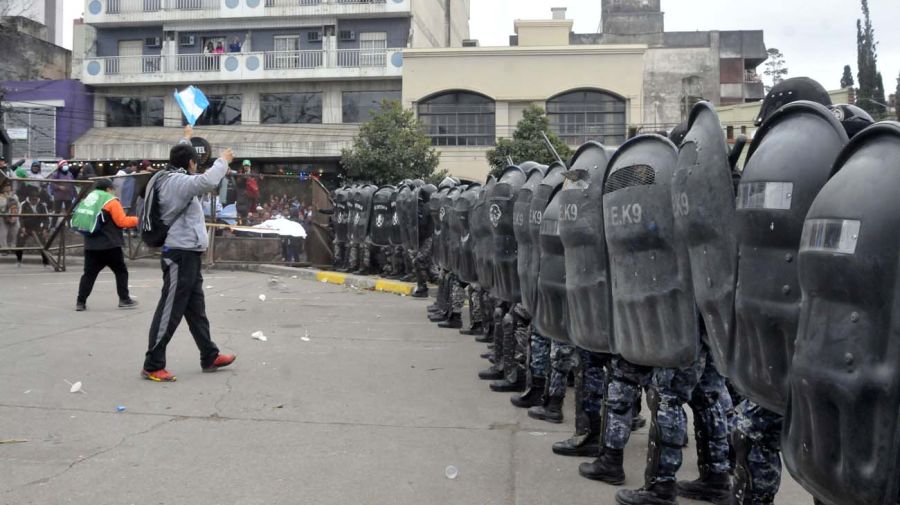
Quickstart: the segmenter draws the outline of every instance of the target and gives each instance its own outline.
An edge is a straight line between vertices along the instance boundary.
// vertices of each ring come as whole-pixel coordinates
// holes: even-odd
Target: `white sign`
[[[7,131],[8,135],[11,140],[28,140],[28,128],[8,128]]]

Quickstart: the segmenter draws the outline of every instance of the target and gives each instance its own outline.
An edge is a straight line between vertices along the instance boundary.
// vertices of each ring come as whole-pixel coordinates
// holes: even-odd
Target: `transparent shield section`
[[[738,189],[737,204],[737,209],[755,209],[788,210],[791,208],[793,188],[793,183],[789,182],[750,182],[740,184]]]
[[[857,220],[825,219],[812,219],[805,221],[801,240],[800,251],[820,252],[851,255],[855,253],[861,226],[861,222]]]

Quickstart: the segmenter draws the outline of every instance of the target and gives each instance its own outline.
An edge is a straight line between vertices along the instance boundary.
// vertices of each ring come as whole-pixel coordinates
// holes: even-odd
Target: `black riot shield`
[[[751,146],[737,194],[736,229],[739,255],[738,274],[735,302],[736,325],[733,364],[727,374],[735,388],[758,404],[773,412],[784,413],[788,388],[787,379],[797,331],[801,299],[796,260],[805,216],[815,197],[827,180],[835,160],[848,139],[842,126],[825,106],[802,101],[788,104],[769,117],[758,131]]]
[[[392,200],[396,193],[396,187],[387,185],[380,187],[374,194],[372,200],[372,207],[370,229],[371,239],[372,243],[378,246],[387,246],[391,244],[392,227],[392,221],[394,214],[392,207]]]
[[[493,260],[495,291],[497,297],[504,301],[512,303],[520,301],[520,290],[517,265],[518,254],[513,222],[515,200],[518,195],[519,190],[526,180],[526,173],[519,166],[509,166],[503,173],[493,190],[489,204],[488,215],[494,238],[494,256]]]
[[[492,228],[488,216],[489,202],[494,188],[496,184],[496,180],[493,176],[489,176],[478,199],[474,204],[470,214],[470,218],[472,233],[475,239],[475,257],[478,282],[481,288],[490,291],[492,295],[494,291],[493,270],[493,239]]]
[[[372,204],[373,196],[378,188],[373,185],[362,185],[357,188],[354,197],[354,211],[353,220],[351,223],[351,242],[359,244],[365,243],[369,238],[368,236],[370,231],[369,227],[372,213]]]
[[[398,204],[399,192],[399,187],[392,193],[391,204],[391,227],[390,244],[393,246],[403,246],[403,240],[400,225],[400,212]]]
[[[581,146],[573,157],[566,181],[559,195],[559,232],[565,255],[565,285],[568,310],[568,334],[572,343],[581,348],[595,352],[612,353],[612,303],[608,269],[608,261],[603,224],[602,193],[604,176],[608,167],[609,155],[607,149],[597,142],[588,142]]]
[[[676,239],[686,247],[689,256],[695,298],[707,330],[705,337],[718,371],[727,375],[734,357],[734,294],[737,269],[737,245],[734,226],[735,214],[734,193],[728,149],[719,119],[712,105],[707,102],[700,102],[694,106],[689,119],[687,132],[679,152],[678,163],[672,183],[672,204],[675,220]]]
[[[459,225],[459,219],[456,208],[456,203],[466,187],[465,185],[457,185],[448,192],[446,200],[447,206],[444,224],[444,236],[446,247],[447,263],[447,267],[453,274],[459,275],[459,268],[462,236],[461,229]]]
[[[790,376],[790,397],[782,434],[783,456],[789,472],[824,505],[895,505],[898,496],[900,468],[900,354],[897,336],[900,332],[900,271],[900,199],[896,198],[900,180],[900,123],[881,123],[858,134],[843,151],[835,166],[838,171],[817,195],[805,219],[797,262],[802,296],[799,328]]]
[[[442,216],[441,212],[443,199],[449,191],[449,187],[439,190],[432,194],[429,203],[429,214],[430,212],[433,227],[432,236],[432,253],[433,263],[444,270],[445,256],[442,224]]]
[[[518,259],[517,266],[520,286],[521,302],[529,313],[533,314],[536,301],[536,284],[532,281],[537,279],[532,271],[537,269],[540,257],[538,244],[533,241],[528,221],[532,197],[546,174],[547,166],[527,163],[522,163],[521,167],[526,171],[527,179],[520,189],[514,205],[514,233],[516,238]]]
[[[349,240],[349,217],[348,200],[350,188],[345,186],[337,189],[334,193],[334,213],[333,218],[335,237],[335,241],[339,243],[347,243]]]
[[[472,183],[460,196],[456,201],[454,210],[457,218],[456,224],[459,228],[460,242],[460,253],[458,275],[462,282],[473,284],[478,282],[478,276],[475,253],[476,241],[472,228],[472,211],[480,197],[483,189],[479,183]]]
[[[540,238],[539,242],[540,256],[536,303],[533,322],[539,333],[556,341],[567,343],[571,341],[568,332],[568,308],[566,288],[566,272],[565,251],[559,233],[561,184],[554,193],[542,216],[540,227]]]
[[[347,223],[348,227],[348,240],[353,243],[358,243],[357,236],[358,231],[355,225],[359,219],[359,210],[357,207],[357,202],[360,197],[359,192],[361,186],[354,184],[347,189],[347,206],[348,208],[347,213],[348,219]]]
[[[399,220],[398,227],[402,246],[408,250],[418,250],[418,238],[416,222],[418,211],[418,199],[416,193],[416,189],[409,185],[403,185],[397,192],[396,206],[398,219]]]
[[[541,309],[538,291],[539,287],[539,275],[542,268],[541,239],[541,229],[544,213],[551,200],[561,188],[565,180],[564,175],[566,171],[565,165],[559,162],[554,162],[548,167],[545,175],[532,195],[527,216],[527,224],[532,246],[530,249],[532,254],[530,262],[530,268],[527,272],[523,271],[522,283],[530,288],[529,296],[533,297],[532,320],[538,332],[542,334],[548,333],[539,321]],[[560,280],[564,282],[564,277]]]
[[[439,267],[445,270],[451,270],[450,231],[450,215],[453,205],[450,193],[456,185],[454,183],[453,187],[448,187],[439,191],[438,194],[439,203],[438,216],[439,221],[435,225],[435,248],[438,248],[437,242],[440,242],[438,261]]]
[[[673,211],[671,201],[671,182],[677,161],[677,149],[667,138],[657,135],[640,135],[624,143],[612,158],[604,181],[603,200],[604,229],[608,250],[614,314],[614,349],[628,361],[645,366],[678,368],[692,365],[698,357],[700,340],[687,251],[675,240]]]

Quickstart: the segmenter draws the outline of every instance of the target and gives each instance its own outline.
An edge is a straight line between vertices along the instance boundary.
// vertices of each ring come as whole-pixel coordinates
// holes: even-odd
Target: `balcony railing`
[[[97,15],[101,13],[112,15],[134,13],[147,13],[175,11],[220,10],[222,6],[222,0],[101,0],[101,12],[92,12],[89,7],[88,14]],[[265,0],[264,7],[268,8],[287,7],[299,7],[329,5],[386,5],[388,0]]]
[[[282,79],[316,79],[351,78],[356,76],[375,77],[400,77],[402,68],[402,49],[398,48],[373,49],[305,50],[211,54],[192,54],[125,56],[85,58],[83,79],[86,84],[138,84],[146,82],[223,81]]]
[[[218,10],[220,6],[220,0],[105,0],[106,7],[105,12],[109,14],[135,13],[146,12],[156,12],[172,10],[183,11],[208,10]]]

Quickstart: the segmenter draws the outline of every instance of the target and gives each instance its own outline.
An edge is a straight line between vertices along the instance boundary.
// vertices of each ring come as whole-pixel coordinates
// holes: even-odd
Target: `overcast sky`
[[[768,47],[778,47],[784,54],[791,76],[809,75],[830,89],[838,88],[843,65],[850,64],[856,78],[856,20],[861,14],[859,1],[855,0],[662,0],[666,26],[668,31],[761,29],[765,31],[765,41]],[[601,10],[601,0],[471,0],[471,37],[480,39],[482,46],[508,45],[508,36],[513,33],[513,20],[518,19],[549,19],[551,7],[568,7],[568,18],[575,20],[574,31],[581,33],[598,32]],[[885,88],[889,94],[895,91],[900,65],[900,0],[869,0],[878,45],[879,69],[883,73]],[[66,20],[80,17],[83,10],[83,0],[64,0]],[[71,48],[71,22],[65,22],[67,46]]]

